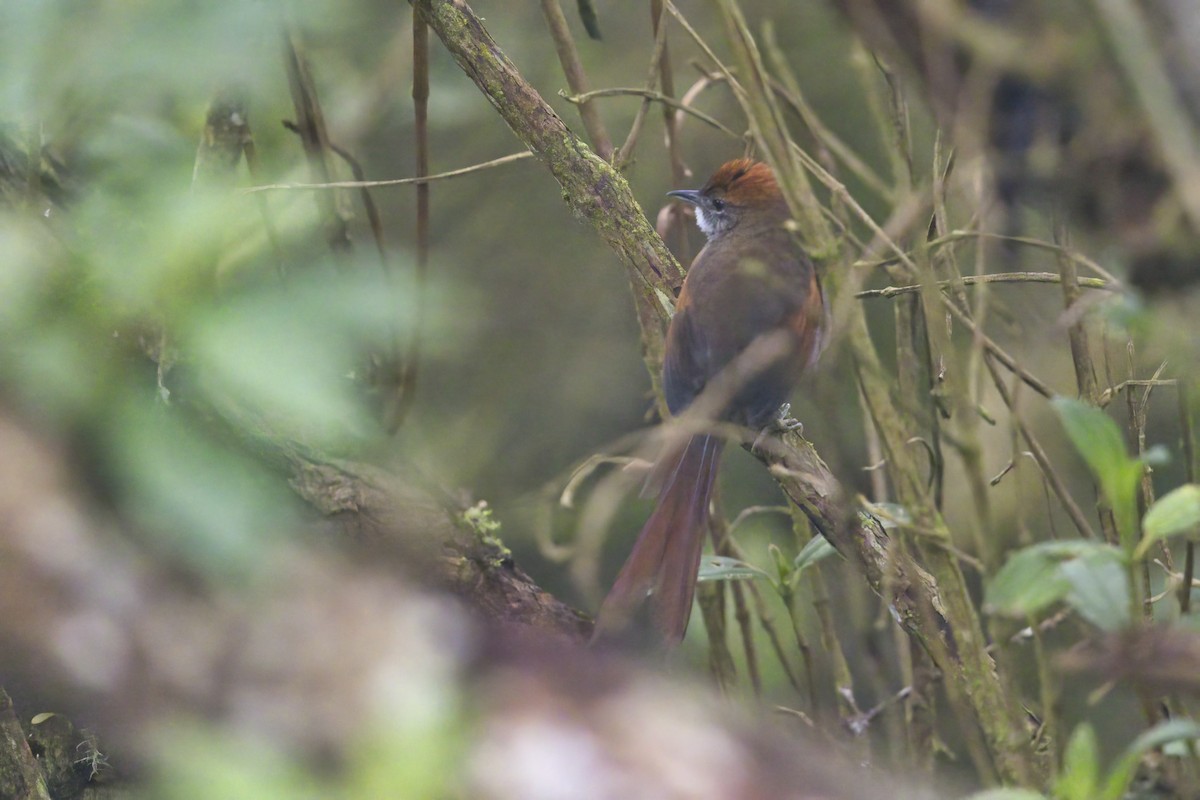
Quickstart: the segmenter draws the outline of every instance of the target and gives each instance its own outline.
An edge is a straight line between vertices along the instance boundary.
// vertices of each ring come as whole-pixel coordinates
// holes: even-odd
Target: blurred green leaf
[[[1068,436],[1095,476],[1114,513],[1123,548],[1132,554],[1137,518],[1136,489],[1144,468],[1142,462],[1129,456],[1121,433],[1116,423],[1102,411],[1075,398],[1057,397],[1052,402],[1062,421]]]
[[[1105,785],[1102,800],[1120,800],[1127,790],[1142,756],[1148,752],[1173,742],[1200,739],[1200,723],[1185,719],[1177,719],[1160,723],[1139,735],[1125,750],[1110,773]]]
[[[1065,597],[1072,587],[1071,581],[1060,571],[1063,563],[1099,551],[1116,551],[1108,545],[1080,540],[1043,542],[1020,550],[1013,554],[990,582],[985,593],[985,610],[989,613],[1024,618],[1037,613],[1046,607]]]
[[[206,393],[218,404],[231,397],[266,415],[274,433],[340,453],[353,443],[362,441],[375,430],[372,414],[364,399],[363,380],[367,352],[386,352],[393,325],[405,325],[409,310],[398,305],[377,271],[360,270],[354,275],[343,275],[334,280],[318,272],[283,292],[270,288],[247,291],[197,316],[185,342]]]
[[[271,747],[262,739],[238,738],[188,724],[163,733],[155,742],[158,759],[154,765],[153,796],[162,800],[206,800],[218,797],[224,800],[262,800],[266,798],[288,798],[292,800],[318,800],[339,795],[335,787],[327,785],[304,768],[301,760]]]
[[[1193,484],[1185,484],[1160,497],[1147,511],[1143,519],[1143,538],[1139,544],[1136,554],[1137,558],[1142,558],[1153,543],[1162,539],[1184,533],[1193,532],[1200,528],[1200,486]]]
[[[1046,800],[1046,795],[1027,789],[1005,788],[987,790],[970,795],[963,800]]]
[[[724,556],[705,556],[701,561],[697,580],[704,581],[738,579],[748,579],[762,577],[770,577],[765,571],[738,559]]]
[[[1103,630],[1111,631],[1126,627],[1130,622],[1130,591],[1124,558],[1117,549],[1105,546],[1060,564],[1060,573],[1070,586],[1065,601],[1088,621]]]
[[[797,555],[793,562],[792,569],[797,573],[837,553],[836,549],[822,536],[818,534],[813,536],[805,545]]]
[[[1082,723],[1074,729],[1063,756],[1063,767],[1055,788],[1055,797],[1064,800],[1098,800],[1100,774],[1099,746],[1095,731],[1089,723]]]
[[[157,538],[155,543],[210,573],[228,577],[252,575],[266,571],[259,555],[263,547],[299,526],[296,497],[260,464],[220,443],[183,414],[171,412],[153,399],[131,398],[112,412],[105,448],[113,480],[128,513]]]

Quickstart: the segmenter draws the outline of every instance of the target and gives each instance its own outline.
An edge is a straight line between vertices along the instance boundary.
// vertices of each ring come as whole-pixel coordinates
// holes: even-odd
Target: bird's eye
[[[720,211],[724,210],[726,204],[725,201],[719,198],[714,198],[712,201],[713,210],[720,212]]]

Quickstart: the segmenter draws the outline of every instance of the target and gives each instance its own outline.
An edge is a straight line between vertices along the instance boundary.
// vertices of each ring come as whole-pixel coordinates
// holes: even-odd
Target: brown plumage
[[[667,336],[663,371],[664,391],[671,414],[683,413],[727,366],[749,374],[732,389],[714,417],[761,429],[774,418],[804,369],[812,364],[821,349],[826,311],[819,282],[811,261],[784,227],[790,214],[769,166],[742,158],[722,165],[701,189],[670,192],[696,207],[697,223],[710,239],[692,263],[681,291]],[[597,615],[597,637],[617,636],[631,627],[648,624],[670,645],[682,639],[689,618],[717,466],[724,442],[714,435],[700,434],[667,449],[657,462],[651,481],[661,484],[658,502]],[[762,336],[781,343],[767,363],[749,364],[741,356]]]

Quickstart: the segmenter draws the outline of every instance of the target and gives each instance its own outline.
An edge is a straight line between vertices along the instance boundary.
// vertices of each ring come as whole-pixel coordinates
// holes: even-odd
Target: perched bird
[[[666,339],[662,382],[670,413],[678,416],[709,388],[704,400],[723,387],[708,418],[762,429],[776,417],[802,372],[814,362],[821,348],[827,310],[814,266],[785,226],[791,215],[771,169],[765,164],[742,158],[722,165],[701,189],[667,193],[695,206],[696,223],[709,239],[689,268]],[[683,443],[668,444],[652,471],[651,482],[660,486],[656,508],[646,523],[597,616],[596,639],[606,639],[648,624],[672,646],[681,640],[688,624],[708,518],[710,499],[724,440],[712,434],[695,434]]]

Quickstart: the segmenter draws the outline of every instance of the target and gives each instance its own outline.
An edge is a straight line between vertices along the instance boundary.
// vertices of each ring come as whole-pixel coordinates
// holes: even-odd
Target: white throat
[[[715,232],[715,225],[704,210],[697,206],[694,211],[696,224],[706,237],[711,238]]]

